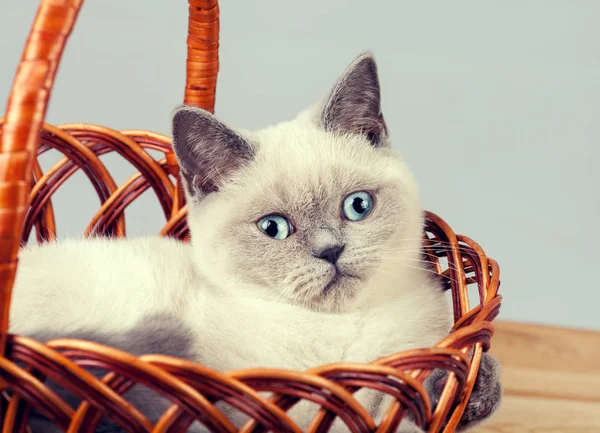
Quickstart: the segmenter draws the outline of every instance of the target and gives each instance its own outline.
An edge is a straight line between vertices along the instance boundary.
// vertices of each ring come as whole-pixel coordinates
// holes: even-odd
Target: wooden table
[[[503,406],[489,422],[473,430],[478,433],[600,433],[600,332],[587,331],[505,322],[497,322],[491,353],[495,354],[500,360],[503,368],[502,376],[505,392]]]

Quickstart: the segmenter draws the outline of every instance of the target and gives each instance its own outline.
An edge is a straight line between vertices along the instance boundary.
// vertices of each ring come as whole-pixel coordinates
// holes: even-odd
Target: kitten
[[[323,102],[300,114],[296,119],[254,132],[234,131],[203,110],[186,106],[176,109],[173,119],[173,143],[188,200],[191,245],[163,238],[73,240],[26,248],[22,250],[11,310],[11,332],[45,341],[58,336],[90,339],[135,353],[162,353],[187,358],[222,371],[253,367],[274,367],[299,370],[340,361],[366,363],[384,355],[413,348],[432,346],[447,334],[453,321],[441,286],[420,261],[423,223],[423,213],[414,179],[397,152],[392,149],[381,110],[381,99],[376,64],[371,54],[363,54],[352,63]],[[154,421],[164,411],[166,402],[135,387],[127,397]],[[389,401],[372,392],[360,391],[356,397],[375,416],[380,415]],[[302,428],[306,428],[315,411],[310,404],[299,404],[289,412]],[[488,389],[497,389],[497,366],[493,364],[481,398],[490,399]],[[33,422],[39,431],[51,431],[38,416]],[[407,420],[400,429],[421,431]],[[101,431],[121,431],[109,423],[104,423]],[[429,386],[434,399],[438,388]],[[231,414],[239,425],[245,420]],[[333,428],[345,431],[340,421]]]

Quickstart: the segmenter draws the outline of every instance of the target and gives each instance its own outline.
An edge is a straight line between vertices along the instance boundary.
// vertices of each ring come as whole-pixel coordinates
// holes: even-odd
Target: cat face
[[[202,273],[217,286],[229,290],[248,291],[268,299],[275,299],[321,311],[346,311],[375,286],[400,277],[401,262],[418,257],[422,224],[422,214],[415,185],[409,172],[387,141],[387,130],[381,114],[379,86],[374,59],[369,54],[358,57],[338,81],[325,103],[304,112],[297,119],[255,132],[241,134],[230,129],[202,110],[186,107],[177,110],[174,117],[174,148],[179,160],[189,202],[189,220],[197,265]]]

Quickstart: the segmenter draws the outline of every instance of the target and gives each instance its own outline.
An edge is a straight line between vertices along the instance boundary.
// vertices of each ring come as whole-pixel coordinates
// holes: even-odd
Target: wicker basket
[[[49,125],[42,123],[60,57],[83,0],[43,0],[32,28],[9,98],[5,119],[0,119],[0,424],[5,432],[24,432],[28,414],[34,406],[68,432],[91,432],[101,417],[106,415],[131,432],[179,432],[197,418],[216,432],[236,431],[232,424],[214,405],[222,399],[252,417],[242,431],[300,431],[285,413],[297,400],[308,399],[321,406],[309,430],[325,432],[337,415],[354,431],[392,432],[409,410],[417,423],[432,432],[455,430],[473,388],[482,353],[488,348],[493,331],[492,322],[500,307],[498,265],[471,239],[455,234],[445,222],[431,213],[426,214],[425,253],[452,291],[455,325],[448,337],[432,348],[394,354],[367,365],[341,364],[299,372],[262,369],[220,373],[190,362],[162,356],[136,356],[90,342],[63,339],[44,344],[22,337],[7,334],[9,309],[19,247],[34,228],[39,241],[55,237],[55,221],[50,196],[77,170],[82,170],[91,181],[102,203],[85,234],[125,236],[124,209],[150,187],[155,192],[167,220],[161,234],[185,239],[188,235],[185,204],[177,179],[178,168],[167,136],[145,131],[117,131],[90,124]],[[219,8],[216,0],[189,0],[189,30],[185,103],[213,111],[218,64]],[[154,426],[121,396],[136,382],[143,383],[174,402]],[[378,389],[396,396],[379,426],[351,395],[362,386]],[[140,171],[118,187],[98,156],[115,151]],[[438,404],[432,408],[422,383],[434,367],[451,371]],[[42,382],[45,376],[82,397],[85,401],[75,409],[65,403]],[[65,157],[44,173],[35,156],[53,148],[63,153]],[[100,381],[83,369],[89,366],[101,366],[111,371]],[[479,298],[475,307],[469,307],[468,286],[478,287]],[[165,158],[155,160],[147,150],[161,151]],[[273,398],[266,400],[259,391],[277,391]]]

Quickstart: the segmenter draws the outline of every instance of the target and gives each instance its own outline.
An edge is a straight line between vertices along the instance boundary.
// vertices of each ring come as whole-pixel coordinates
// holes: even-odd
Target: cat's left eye
[[[373,207],[373,198],[368,192],[360,191],[349,195],[344,200],[342,204],[342,212],[345,218],[351,221],[358,221],[367,217],[370,213]]]
[[[274,239],[281,240],[286,238],[290,236],[292,232],[291,224],[289,222],[286,218],[280,215],[269,215],[260,219],[257,224],[258,228],[265,234],[270,237]]]

